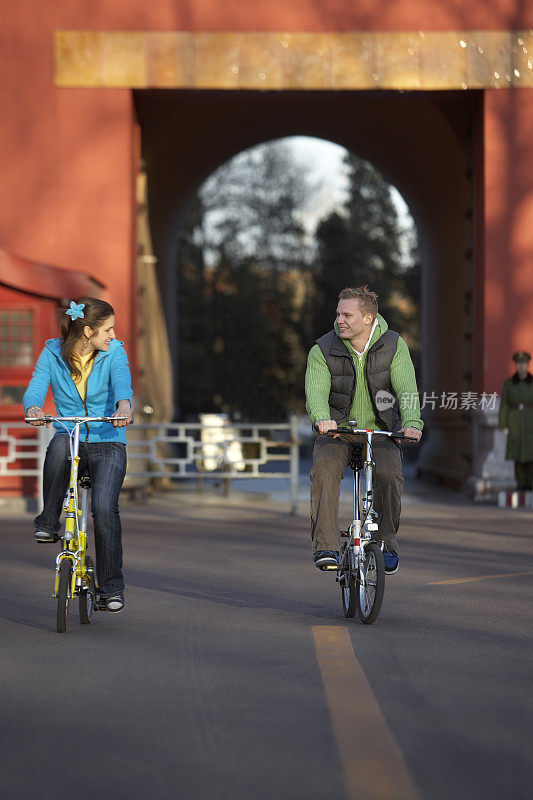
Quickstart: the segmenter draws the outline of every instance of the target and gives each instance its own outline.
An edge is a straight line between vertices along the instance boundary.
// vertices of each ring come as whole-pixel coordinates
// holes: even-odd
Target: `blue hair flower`
[[[79,318],[84,318],[84,314],[83,309],[85,308],[85,304],[77,304],[73,301],[71,301],[70,306],[65,312],[65,314],[69,315],[73,321]]]

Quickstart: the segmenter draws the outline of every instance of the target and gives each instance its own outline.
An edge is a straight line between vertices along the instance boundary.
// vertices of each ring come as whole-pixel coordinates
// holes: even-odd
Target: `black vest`
[[[365,371],[370,396],[376,417],[382,423],[385,430],[396,431],[402,427],[398,406],[398,401],[391,386],[390,367],[397,348],[399,333],[388,329],[368,350]],[[341,338],[333,330],[321,337],[316,341],[322,352],[331,375],[331,385],[329,401],[331,419],[341,424],[348,421],[356,390],[356,375],[352,357]],[[388,404],[386,396],[377,398],[377,393],[384,390],[394,397],[394,404]]]

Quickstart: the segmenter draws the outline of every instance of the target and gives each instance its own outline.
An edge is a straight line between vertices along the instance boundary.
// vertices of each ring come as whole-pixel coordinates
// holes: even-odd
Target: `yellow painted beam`
[[[58,31],[55,35],[55,84],[60,87],[290,90],[295,89],[322,90],[363,89],[428,90],[533,87],[533,31],[510,31],[294,33],[228,32],[213,33],[185,32]]]

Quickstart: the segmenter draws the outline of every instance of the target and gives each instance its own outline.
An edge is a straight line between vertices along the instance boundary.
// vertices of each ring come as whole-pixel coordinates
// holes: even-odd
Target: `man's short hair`
[[[369,287],[365,285],[357,288],[348,287],[342,290],[339,294],[339,299],[354,299],[358,301],[360,310],[363,315],[371,314],[374,321],[378,313],[378,295],[367,288]]]

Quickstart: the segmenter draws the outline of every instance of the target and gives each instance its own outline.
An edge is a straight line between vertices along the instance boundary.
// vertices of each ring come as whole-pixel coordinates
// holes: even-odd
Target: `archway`
[[[419,231],[422,260],[422,391],[428,400],[424,413],[430,434],[422,459],[422,469],[458,483],[469,473],[469,461],[472,457],[470,419],[456,410],[439,407],[442,394],[475,392],[482,386],[478,368],[482,344],[475,289],[482,264],[480,238],[481,135],[482,97],[478,92],[279,92],[144,90],[135,92],[135,103],[143,141],[142,151],[147,174],[150,223],[171,343],[177,340],[175,299],[177,230],[184,215],[188,197],[216,167],[239,152],[262,141],[293,135],[308,135],[333,141],[371,161],[406,198]]]
[[[285,420],[289,413],[305,414],[304,380],[308,353],[318,335],[332,328],[339,287],[367,284],[378,294],[380,311],[392,328],[402,332],[416,360],[419,347],[419,264],[414,223],[400,195],[369,162],[333,143],[310,137],[287,137],[256,145],[224,163],[202,185],[192,199],[180,240],[177,268],[179,275],[179,324],[178,371],[179,415],[182,420],[209,410],[239,415],[245,421]]]

